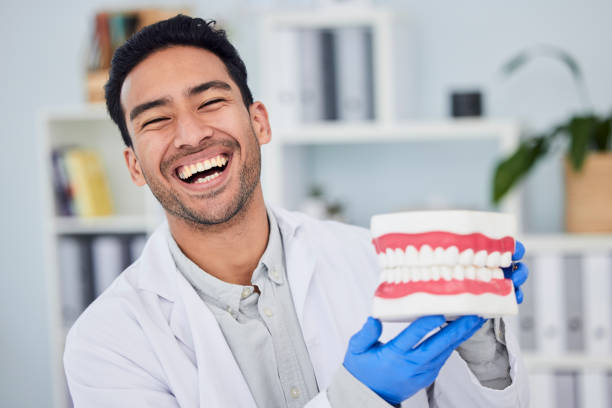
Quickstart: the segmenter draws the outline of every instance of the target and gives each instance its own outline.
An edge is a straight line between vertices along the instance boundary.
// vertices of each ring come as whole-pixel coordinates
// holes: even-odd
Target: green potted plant
[[[547,131],[522,140],[516,150],[498,163],[495,169],[493,181],[493,202],[497,203],[529,173],[536,163],[550,151],[552,146],[560,142],[568,147],[565,162],[565,215],[566,229],[570,232],[612,232],[612,226],[612,114],[598,115],[589,107],[585,112],[576,114]],[[502,73],[508,77],[536,57],[547,56],[561,61],[570,71],[585,105],[590,106],[580,67],[572,56],[556,47],[542,46],[522,51],[502,66]]]

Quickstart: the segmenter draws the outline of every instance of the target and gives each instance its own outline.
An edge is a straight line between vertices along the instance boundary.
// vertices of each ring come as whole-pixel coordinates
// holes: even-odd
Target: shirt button
[[[295,399],[299,398],[300,394],[300,390],[296,387],[292,387],[290,391],[291,397]]]
[[[275,279],[279,279],[280,276],[278,271],[276,270],[278,269],[272,268],[271,272],[271,276]]]
[[[241,298],[243,299],[247,298],[252,292],[254,290],[250,287],[244,287],[241,293]]]
[[[268,317],[272,317],[274,313],[273,312],[271,309],[266,307],[264,310],[264,314]]]

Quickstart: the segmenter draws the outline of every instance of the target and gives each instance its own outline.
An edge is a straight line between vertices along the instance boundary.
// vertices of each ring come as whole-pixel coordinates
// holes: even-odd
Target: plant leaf
[[[612,127],[612,118],[606,118],[608,119],[603,119],[597,123],[593,130],[593,141],[595,149],[599,151],[605,151],[610,150],[611,135]]]
[[[544,135],[522,142],[514,153],[509,157],[498,164],[495,170],[493,184],[493,203],[498,204],[502,197],[526,175],[537,159],[544,155],[548,149],[548,142],[550,135]]]
[[[513,57],[502,65],[501,69],[502,73],[508,76],[518,69],[523,65],[528,62],[531,57],[527,51],[523,51]]]
[[[572,164],[575,171],[580,171],[584,162],[594,129],[597,123],[597,118],[593,116],[577,116],[572,118],[567,128],[568,133],[570,137],[570,148],[569,153]]]
[[[582,81],[582,74],[578,64],[576,60],[568,53],[560,49],[556,49],[556,53],[560,60],[565,63],[576,81]]]

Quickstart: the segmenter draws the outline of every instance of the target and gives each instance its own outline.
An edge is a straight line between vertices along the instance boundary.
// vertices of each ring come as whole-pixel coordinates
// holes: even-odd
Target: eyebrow
[[[137,116],[150,109],[160,106],[166,105],[170,102],[170,98],[162,98],[141,104],[132,109],[130,113],[130,121],[133,121]]]
[[[204,92],[210,89],[218,89],[230,91],[231,87],[228,83],[218,80],[209,81],[190,88],[187,90],[186,95],[190,97]],[[144,112],[155,107],[167,105],[171,99],[166,97],[147,102],[139,105],[130,111],[130,121],[133,121],[138,116]]]
[[[209,81],[188,89],[187,96],[193,96],[204,92],[209,89],[219,89],[229,91],[231,90],[231,86],[227,83],[223,81],[217,80],[212,80],[214,81]]]

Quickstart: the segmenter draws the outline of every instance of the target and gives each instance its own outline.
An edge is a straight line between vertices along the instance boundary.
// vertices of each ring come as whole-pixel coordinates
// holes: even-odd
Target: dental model
[[[488,212],[458,211],[425,211],[376,215],[371,218],[371,230],[374,244],[382,270],[379,285],[375,293],[373,304],[373,316],[385,321],[410,321],[424,315],[443,314],[450,320],[462,315],[475,314],[486,318],[517,314],[518,310],[512,281],[505,278],[501,268],[511,266],[515,247],[516,221],[513,215]]]

